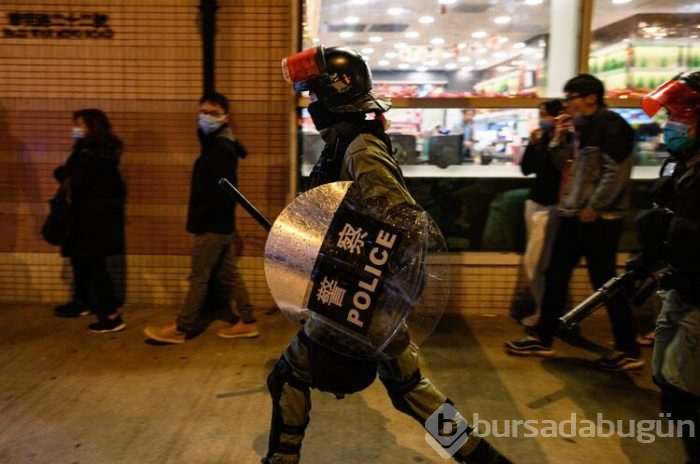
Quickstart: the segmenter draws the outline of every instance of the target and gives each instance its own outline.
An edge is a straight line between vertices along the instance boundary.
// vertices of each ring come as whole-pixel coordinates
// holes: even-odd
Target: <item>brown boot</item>
[[[223,338],[231,339],[238,338],[254,338],[259,336],[258,328],[256,323],[245,323],[242,321],[240,321],[235,324],[229,327],[222,329],[218,331],[218,335]]]
[[[170,323],[162,326],[146,326],[144,330],[145,335],[149,338],[163,343],[174,344],[180,344],[185,342],[187,333],[179,330],[178,329],[176,323]]]

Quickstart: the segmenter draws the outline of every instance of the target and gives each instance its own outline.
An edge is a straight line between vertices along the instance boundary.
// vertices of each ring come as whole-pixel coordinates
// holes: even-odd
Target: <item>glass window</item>
[[[596,0],[594,6],[589,61],[589,70],[605,83],[607,93],[609,97],[630,96],[640,96],[677,74],[700,66],[700,5],[697,1],[683,0]]]
[[[303,31],[303,49],[319,44],[327,46],[348,46],[361,52],[371,66],[377,94],[395,97],[439,97],[541,95],[544,87],[546,50],[549,27],[549,3],[542,0],[508,0],[475,3],[452,0],[404,0],[396,3],[370,0],[306,0],[305,5]]]

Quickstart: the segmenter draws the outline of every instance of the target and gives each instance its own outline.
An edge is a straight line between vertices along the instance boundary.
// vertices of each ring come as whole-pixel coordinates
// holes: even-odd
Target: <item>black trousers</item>
[[[590,281],[594,289],[597,289],[610,279],[616,275],[616,256],[617,248],[622,231],[622,219],[607,220],[601,219],[588,223],[581,222],[578,217],[569,218],[563,217],[555,235],[550,264],[546,272],[545,285],[542,307],[542,314],[536,330],[541,340],[546,343],[551,343],[558,326],[558,319],[566,310],[569,283],[573,271],[582,256],[586,258]],[[630,309],[622,295],[612,299],[606,304],[615,340],[615,350],[638,354],[638,348],[635,341],[635,324]]]
[[[74,279],[74,300],[79,301],[86,302],[95,313],[99,321],[102,320],[115,313],[120,305],[117,300],[114,281],[108,271],[107,266],[106,257],[71,257],[71,262],[73,267]]]

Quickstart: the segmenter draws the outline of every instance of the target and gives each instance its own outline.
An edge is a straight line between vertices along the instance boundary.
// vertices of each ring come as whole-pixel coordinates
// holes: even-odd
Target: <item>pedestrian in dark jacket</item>
[[[555,208],[558,202],[561,172],[563,160],[559,153],[549,147],[554,130],[554,119],[564,110],[560,100],[549,100],[539,106],[539,127],[532,132],[521,162],[521,170],[524,175],[536,174],[525,206],[525,218],[527,242],[523,258],[523,265],[535,303],[535,312],[520,319],[520,323],[527,327],[536,326],[539,320],[544,289],[544,273],[548,265],[552,242],[552,235],[556,225]]]
[[[65,196],[66,202],[70,205],[71,219],[70,236],[61,248],[62,255],[70,258],[74,275],[74,295],[72,301],[56,308],[55,315],[63,317],[75,317],[94,312],[98,321],[87,328],[95,333],[124,330],[125,325],[118,310],[121,305],[117,300],[114,282],[108,271],[106,260],[108,256],[124,254],[124,206],[126,195],[126,188],[118,169],[123,143],[112,132],[111,124],[105,113],[97,109],[82,109],[73,114],[73,137],[75,141],[72,152],[64,165],[57,168],[54,173],[56,180],[61,183],[60,194]]]
[[[231,310],[230,299],[234,299],[241,318],[237,323],[218,332],[222,338],[253,338],[259,335],[253,314],[248,291],[237,267],[234,246],[235,214],[235,204],[218,185],[218,180],[225,176],[236,185],[238,159],[246,156],[247,152],[241,143],[237,141],[228,125],[229,102],[223,94],[211,93],[200,98],[199,123],[199,135],[201,146],[201,155],[195,162],[192,175],[187,227],[187,231],[195,235],[192,253],[192,269],[189,277],[190,285],[185,303],[174,322],[161,326],[147,326],[144,331],[149,338],[165,343],[184,343],[188,334],[197,331],[196,322],[208,297]]]

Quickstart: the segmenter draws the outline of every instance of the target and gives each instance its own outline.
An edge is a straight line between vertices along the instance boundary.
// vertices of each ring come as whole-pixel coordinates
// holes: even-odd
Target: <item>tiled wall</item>
[[[191,166],[199,151],[196,133],[197,101],[202,92],[201,41],[198,33],[198,0],[124,0],[80,1],[25,0],[0,3],[0,301],[60,301],[68,298],[70,275],[56,248],[43,242],[38,232],[48,210],[47,202],[57,186],[51,172],[69,155],[72,111],[93,106],[106,111],[125,146],[121,169],[128,186],[127,222],[127,302],[134,304],[174,304],[182,301],[189,261],[190,236],[184,230]],[[281,77],[279,61],[291,51],[294,0],[218,0],[216,89],[230,97],[232,106],[232,128],[251,153],[239,166],[239,188],[269,217],[274,218],[286,203],[289,190],[291,91]],[[49,14],[55,24],[86,14],[104,14],[115,36],[111,39],[8,38],[5,30],[18,30],[11,24],[10,13]],[[260,260],[266,233],[243,212],[239,210],[237,228],[243,244],[240,264],[256,302],[269,302]],[[39,24],[28,29],[48,29]]]

